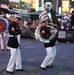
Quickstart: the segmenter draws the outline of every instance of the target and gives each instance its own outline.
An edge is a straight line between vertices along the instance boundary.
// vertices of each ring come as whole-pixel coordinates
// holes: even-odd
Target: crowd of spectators
[[[65,13],[65,15],[63,15],[60,19],[60,21],[59,19],[57,24],[54,24],[54,25],[58,30],[63,31],[61,30],[66,31],[70,30],[68,31],[73,30],[74,30],[74,9],[71,14]],[[39,24],[39,20],[37,19],[38,20],[34,20],[28,19],[27,21],[25,17],[23,20],[23,22],[24,26],[28,28],[29,29],[34,33],[34,32],[36,28]]]
[[[71,31],[74,30],[74,10],[72,11],[72,13],[69,14],[68,13],[65,13],[65,15],[64,15],[60,18],[60,20],[59,19],[57,24],[54,24],[55,27],[58,29],[58,31]],[[39,20],[37,19],[36,20],[28,19],[28,20],[26,18],[23,18],[21,22],[23,27],[23,25],[34,34],[35,30],[39,24]],[[23,29],[22,31],[23,34],[23,31],[25,31],[24,34],[26,34],[26,35],[29,34],[26,32],[26,30]],[[27,35],[31,37],[31,35]],[[10,19],[9,20],[10,20]],[[10,22],[10,21],[9,21]]]
[[[62,19],[61,17],[60,21],[57,22],[59,22],[58,25],[58,30],[60,30],[69,31],[74,30],[74,12],[73,10],[71,14],[66,13],[63,17],[62,15]]]
[[[35,20],[27,19],[29,20],[23,19],[23,24],[26,28],[34,33],[35,30],[39,24],[39,20],[37,20],[39,19]]]
[[[55,26],[58,30],[59,31],[73,31],[74,29],[74,11],[73,9],[72,13],[65,13],[60,19],[60,21],[58,18],[58,23],[56,24],[54,24],[54,28]],[[28,29],[34,34],[35,30],[39,24],[39,20],[38,19],[34,20],[30,19],[27,20],[25,17],[22,21],[23,25]],[[24,35],[26,32],[26,35],[29,34],[25,31]],[[30,36],[31,38],[31,35],[27,35]],[[23,30],[24,30],[24,29],[23,28]]]

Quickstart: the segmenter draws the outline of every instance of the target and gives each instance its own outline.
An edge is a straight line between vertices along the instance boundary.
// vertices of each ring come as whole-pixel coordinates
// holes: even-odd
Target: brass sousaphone
[[[47,27],[54,30],[54,33],[51,34],[51,36],[49,36],[49,39],[46,39],[41,36],[41,31],[40,33],[41,28],[40,24],[35,31],[35,36],[36,40],[41,41],[39,42],[49,43],[51,39],[53,39],[55,36],[57,32],[57,29],[52,26],[47,25]]]
[[[42,26],[40,26],[40,22],[41,24],[42,22],[48,20],[51,16],[48,17],[48,15],[46,11],[44,11],[40,14],[39,18],[40,17],[39,23],[40,21],[39,25],[36,29],[35,32],[35,36],[36,40],[46,43],[49,43],[51,39],[53,39],[55,36],[57,32],[57,29],[50,25],[47,25],[45,26],[52,30],[53,28],[54,32],[54,33],[51,34],[48,39],[42,37],[41,34],[40,29],[41,31]]]

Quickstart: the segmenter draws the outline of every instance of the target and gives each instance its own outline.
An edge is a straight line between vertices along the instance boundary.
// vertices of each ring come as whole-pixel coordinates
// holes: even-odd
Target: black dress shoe
[[[26,71],[23,69],[16,69],[16,71]]]
[[[6,72],[10,74],[14,74],[14,72],[6,71]]]
[[[3,51],[4,51],[4,49],[0,49]]]
[[[39,67],[43,70],[45,70],[47,69],[43,67]]]
[[[6,49],[6,51],[10,51],[10,49]]]
[[[48,66],[45,67],[49,68],[52,68],[54,66],[52,65]]]

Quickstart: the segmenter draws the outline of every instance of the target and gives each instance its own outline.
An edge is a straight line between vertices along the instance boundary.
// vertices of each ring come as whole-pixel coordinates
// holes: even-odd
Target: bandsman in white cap
[[[39,17],[40,19],[39,22],[41,27],[41,30],[40,31],[41,31],[41,34],[43,38],[45,38],[45,39],[49,39],[50,36],[52,33],[54,33],[54,30],[53,29],[49,29],[47,27],[48,24],[47,24],[47,21],[49,21],[49,25],[53,25],[52,15],[51,15],[50,10],[49,10],[51,8],[51,5],[48,6],[47,4],[44,5],[44,8],[45,9],[44,12],[41,13]],[[46,53],[47,53],[46,57],[44,59],[40,66],[41,69],[46,70],[47,67],[50,67],[50,68],[54,66],[52,64],[54,60],[56,55],[56,47],[55,47],[55,43],[57,39],[57,35],[54,38],[50,40],[50,42],[47,42],[46,43],[44,42],[44,46],[46,50]],[[49,8],[49,9],[48,8]]]
[[[20,22],[21,18],[21,16],[17,15],[14,17],[14,19],[9,26],[9,30],[8,28],[9,32],[9,38],[7,46],[11,49],[10,50],[11,55],[7,66],[6,71],[7,73],[14,74],[14,67],[16,71],[24,71],[26,70],[22,69],[22,63],[20,49],[20,41],[18,40],[18,36],[21,32],[20,27],[19,29],[19,24],[18,23]],[[15,67],[13,66],[16,65]]]

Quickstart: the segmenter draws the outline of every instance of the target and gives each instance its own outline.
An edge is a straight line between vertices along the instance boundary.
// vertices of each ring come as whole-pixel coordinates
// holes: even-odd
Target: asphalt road
[[[23,72],[16,72],[16,70],[14,75],[74,75],[74,43],[56,43],[57,53],[56,57],[53,63],[54,68],[53,66],[53,68],[47,68],[47,70],[44,70],[46,71],[40,69],[40,65],[42,62],[46,54],[45,47],[44,49],[43,43],[37,41],[32,39],[26,39],[22,38],[21,41],[21,50],[22,58],[22,62],[23,68],[26,70]],[[8,51],[0,51],[0,75],[11,75],[7,73],[6,72],[5,70],[10,56],[10,52]]]

